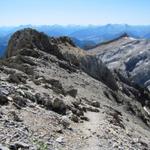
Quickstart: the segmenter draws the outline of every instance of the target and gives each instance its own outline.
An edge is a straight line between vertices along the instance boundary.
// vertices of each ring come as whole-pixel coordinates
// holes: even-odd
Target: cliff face
[[[0,128],[1,126],[0,135],[0,148],[3,149],[7,147],[11,149],[44,149],[62,149],[66,150],[101,149],[116,149],[120,148],[125,149],[149,149],[150,145],[149,141],[150,137],[149,127],[150,129],[149,103],[150,97],[148,92],[134,85],[117,72],[113,75],[109,70],[98,58],[88,54],[80,49],[76,48],[70,40],[66,37],[55,39],[42,34],[34,30],[26,29],[15,33],[10,40],[7,51],[7,58],[0,60]]]

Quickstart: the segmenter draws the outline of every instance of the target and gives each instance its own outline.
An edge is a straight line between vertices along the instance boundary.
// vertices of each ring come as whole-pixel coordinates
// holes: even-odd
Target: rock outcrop
[[[35,30],[31,29],[25,29],[15,33],[10,40],[8,45],[7,52],[7,57],[10,57],[15,55],[19,53],[23,48],[30,49],[36,49],[41,50],[50,54],[56,55],[59,59],[63,59],[68,61],[72,64],[78,67],[90,75],[98,80],[102,81],[112,88],[117,90],[118,88],[114,78],[113,77],[112,73],[107,68],[100,60],[95,57],[86,54],[86,52],[76,47],[70,39],[66,37],[55,38],[49,37],[43,33],[40,33]]]

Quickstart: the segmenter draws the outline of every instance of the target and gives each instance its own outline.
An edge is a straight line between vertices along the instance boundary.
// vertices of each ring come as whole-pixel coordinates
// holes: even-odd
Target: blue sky
[[[150,0],[0,0],[0,26],[5,25],[9,26],[10,25],[16,25],[27,24],[40,25],[45,24],[49,25],[54,24],[62,24],[60,25],[73,24],[85,25],[92,24],[106,24],[110,23],[117,24],[132,24],[141,25],[146,24],[144,25],[150,24]]]

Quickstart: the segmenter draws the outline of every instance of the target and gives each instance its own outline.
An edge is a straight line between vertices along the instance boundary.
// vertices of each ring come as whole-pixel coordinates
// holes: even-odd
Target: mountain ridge
[[[121,70],[119,71],[125,76],[138,84],[139,84],[142,86],[147,86],[149,89],[149,76],[150,78],[149,69],[149,61],[150,53],[149,55],[150,40],[140,39],[138,39],[132,38],[128,36],[129,37],[120,38],[111,42],[111,41],[105,44],[100,44],[96,47],[90,50],[89,49],[89,53],[96,55],[112,70]]]
[[[67,38],[51,38],[39,32],[32,29],[25,29],[14,34],[9,41],[7,58],[0,60],[0,106],[2,111],[0,114],[0,125],[2,129],[0,132],[1,137],[0,140],[0,148],[5,149],[47,149],[61,149],[68,150],[98,149],[117,150],[118,148],[127,149],[150,149],[150,144],[149,140],[150,136],[149,127],[150,129],[150,118],[149,114],[150,102],[150,95],[145,89],[133,84],[116,71],[114,75],[96,56],[90,56],[87,52],[80,49],[71,44]],[[112,83],[117,85],[117,89],[110,86]],[[107,80],[103,82],[102,77]],[[94,77],[92,73],[96,73]],[[50,44],[44,45],[48,42]],[[96,68],[91,67],[95,65]]]
[[[91,26],[93,25],[86,26],[82,26],[76,25],[70,26],[52,25],[50,26],[46,25],[40,26],[24,25],[16,27],[0,27],[1,42],[6,44],[7,45],[9,39],[12,34],[18,30],[29,27],[32,28],[49,35],[50,36],[58,37],[59,36],[68,36],[72,38],[77,46],[81,47],[79,48],[87,49],[91,48],[91,43],[93,47],[93,44],[96,45],[103,42],[112,40],[120,36],[124,33],[126,33],[130,36],[135,38],[144,39],[142,38],[150,39],[150,27],[149,25],[145,26],[134,26],[123,24],[125,25],[113,24],[107,24],[109,25],[105,25],[97,26],[99,25]],[[1,50],[5,51],[3,50],[7,47],[6,46]],[[1,43],[0,46],[1,47],[2,47]]]

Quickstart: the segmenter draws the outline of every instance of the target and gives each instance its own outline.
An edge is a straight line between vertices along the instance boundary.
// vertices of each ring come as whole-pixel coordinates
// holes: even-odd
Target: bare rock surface
[[[130,37],[126,34],[122,36],[121,37],[106,43],[98,45],[98,46],[90,50],[90,54],[91,53],[98,56],[97,57],[105,63],[108,67],[109,68],[113,70],[119,70],[120,73],[126,77],[130,78],[131,80],[140,85],[149,88],[150,86],[150,42],[149,40],[141,39],[135,39]]]

